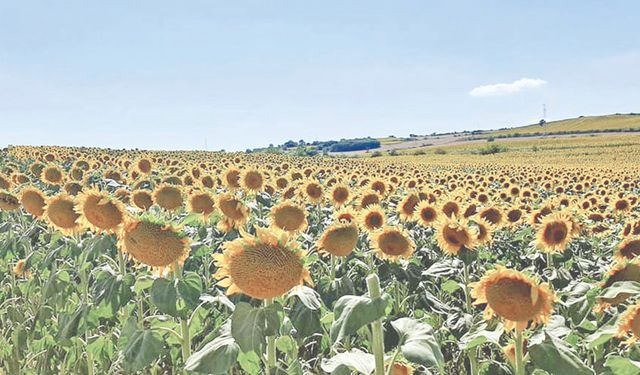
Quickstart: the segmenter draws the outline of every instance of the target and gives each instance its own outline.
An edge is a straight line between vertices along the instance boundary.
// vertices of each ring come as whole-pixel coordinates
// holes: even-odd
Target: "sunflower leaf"
[[[362,327],[384,316],[387,302],[384,298],[379,298],[373,299],[367,296],[358,296],[348,295],[340,298],[336,303],[334,308],[335,320],[332,325],[330,330],[330,334],[332,342],[337,343],[341,341],[347,336],[355,333]]]
[[[399,346],[404,357],[409,361],[429,367],[436,367],[441,370],[444,368],[444,357],[442,353],[440,345],[434,335],[433,328],[429,325],[410,318],[404,317],[391,322],[392,327],[395,329],[399,336]]]

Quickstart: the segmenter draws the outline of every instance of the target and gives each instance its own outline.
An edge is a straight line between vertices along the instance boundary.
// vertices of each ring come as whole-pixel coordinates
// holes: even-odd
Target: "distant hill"
[[[611,131],[623,131],[629,129],[640,130],[640,114],[633,114],[619,114],[599,116],[581,116],[577,118],[546,122],[543,126],[535,124],[507,129],[503,129],[482,133],[486,135],[498,137],[503,136],[526,135],[530,135],[546,133],[555,133],[559,134],[568,133],[600,132]]]

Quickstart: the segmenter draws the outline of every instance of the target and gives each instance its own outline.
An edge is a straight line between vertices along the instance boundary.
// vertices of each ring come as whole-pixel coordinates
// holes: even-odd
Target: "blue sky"
[[[396,1],[146,1],[20,1],[0,0],[0,144],[48,144],[161,149],[202,149],[206,138],[209,149],[242,150],[293,139],[320,140],[367,136],[399,135],[517,126],[540,120],[543,102],[547,105],[548,119],[621,112],[640,112],[640,34],[637,23],[640,1]]]

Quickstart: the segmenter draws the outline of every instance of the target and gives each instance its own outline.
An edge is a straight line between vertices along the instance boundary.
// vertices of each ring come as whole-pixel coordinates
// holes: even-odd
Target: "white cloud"
[[[480,86],[475,88],[469,92],[469,95],[477,97],[502,96],[516,93],[525,90],[539,88],[548,82],[541,79],[522,78],[511,83],[502,83]]]

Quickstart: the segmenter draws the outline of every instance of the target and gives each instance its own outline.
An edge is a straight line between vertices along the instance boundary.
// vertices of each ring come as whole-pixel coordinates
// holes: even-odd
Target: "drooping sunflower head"
[[[614,255],[615,259],[619,261],[630,260],[640,255],[640,236],[632,236],[625,239],[618,245],[614,251]]]
[[[518,330],[524,330],[531,321],[533,325],[543,323],[547,323],[553,311],[553,305],[556,299],[554,294],[547,284],[540,284],[518,271],[507,269],[499,265],[495,269],[486,273],[479,282],[470,284],[471,289],[471,295],[475,300],[474,305],[485,304],[484,318],[488,320],[495,316],[505,319],[505,329],[510,330],[514,328]]]
[[[413,193],[409,193],[404,199],[400,201],[397,208],[400,219],[404,221],[412,221],[414,218],[414,213],[416,212],[416,208],[420,202],[418,195]]]
[[[179,187],[167,184],[161,184],[154,190],[153,195],[154,203],[158,204],[162,208],[168,211],[173,211],[179,209],[183,204],[182,190]]]
[[[118,244],[120,251],[127,254],[138,262],[148,266],[159,274],[163,274],[166,269],[175,270],[175,265],[183,265],[188,256],[190,251],[188,238],[185,234],[168,224],[158,218],[144,217],[131,220],[124,225],[122,227],[118,234]]]
[[[379,194],[375,191],[371,190],[372,191],[365,191],[359,198],[359,204],[360,208],[364,209],[371,205],[375,205],[380,204],[381,200],[381,198]]]
[[[247,207],[237,198],[233,195],[228,193],[224,193],[217,196],[216,201],[216,207],[218,207],[224,216],[219,223],[219,229],[227,232],[233,228],[238,228],[244,224],[247,220],[249,215]]]
[[[437,208],[425,200],[418,205],[416,209],[417,213],[418,221],[422,226],[429,227],[433,226],[438,219],[438,212]]]
[[[265,179],[263,175],[259,170],[255,169],[250,169],[241,173],[240,177],[240,181],[243,188],[250,192],[255,193],[263,190],[265,182]]]
[[[225,172],[223,176],[223,184],[230,190],[235,190],[241,188],[240,181],[240,174],[241,174],[240,170],[234,167],[229,167]]]
[[[307,217],[307,212],[303,207],[290,201],[283,201],[271,208],[271,221],[274,226],[282,230],[289,232],[301,232],[305,230],[308,224],[306,217]]]
[[[629,336],[623,344],[631,345],[637,342],[640,338],[640,302],[635,304],[628,307],[621,317],[618,324],[617,337],[623,338],[629,334]]]
[[[43,215],[46,202],[46,195],[40,190],[34,187],[25,187],[20,193],[20,202],[26,211],[36,218],[41,218]]]
[[[568,243],[573,239],[573,222],[566,214],[559,212],[545,216],[542,220],[538,229],[536,239],[537,246],[546,252],[564,252]]]
[[[499,227],[503,224],[504,220],[504,215],[500,209],[496,207],[488,207],[480,211],[479,217],[485,220],[495,226]]]
[[[437,232],[436,237],[438,244],[442,251],[451,255],[457,255],[462,248],[471,249],[475,248],[477,235],[471,231],[465,220],[459,220],[448,218],[446,218],[437,225]]]
[[[42,173],[42,177],[45,182],[52,185],[58,185],[62,184],[64,177],[62,170],[58,166],[54,165],[48,165],[43,169]]]
[[[208,192],[204,191],[195,191],[190,194],[188,202],[188,206],[189,212],[198,214],[202,215],[203,220],[207,220],[214,211],[215,205],[215,200]]]
[[[388,226],[379,230],[372,234],[372,246],[377,256],[382,259],[388,259],[395,262],[401,258],[409,258],[415,250],[415,244],[406,231],[401,226]]]
[[[381,206],[376,204],[377,205],[371,205],[361,211],[360,216],[360,224],[363,229],[368,232],[371,233],[381,228],[385,225],[386,220],[385,211]]]
[[[443,214],[447,217],[451,218],[455,217],[460,216],[460,205],[454,200],[449,200],[442,205],[441,210]]]
[[[339,257],[348,256],[356,246],[359,234],[356,223],[336,222],[327,228],[317,242],[317,247],[323,252]]]
[[[293,288],[306,282],[312,284],[309,272],[305,267],[303,261],[304,252],[299,249],[297,243],[290,240],[286,232],[275,229],[270,230],[256,227],[255,237],[241,230],[241,237],[225,243],[223,254],[213,254],[218,268],[215,277],[218,281],[219,286],[227,288],[226,295],[241,293],[256,299],[270,299],[282,296]]]
[[[20,203],[19,198],[7,191],[0,190],[0,210],[7,211],[14,211],[20,208]]]
[[[81,226],[78,222],[79,216],[74,208],[75,204],[73,198],[65,193],[62,193],[55,196],[49,197],[46,201],[45,211],[43,217],[53,228],[66,235],[72,235],[80,230]]]
[[[131,199],[135,207],[144,211],[148,210],[153,204],[153,198],[150,192],[146,190],[138,189],[133,192]]]
[[[92,189],[77,196],[77,203],[75,207],[76,212],[80,215],[79,222],[87,228],[97,233],[115,233],[125,221],[126,213],[123,205],[119,200],[110,198],[108,194],[101,192],[96,189]]]

